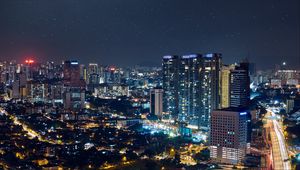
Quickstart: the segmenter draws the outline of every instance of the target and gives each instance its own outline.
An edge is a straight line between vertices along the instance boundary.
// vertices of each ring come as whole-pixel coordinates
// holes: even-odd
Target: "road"
[[[0,107],[0,111],[1,113],[6,115],[7,116],[12,120],[15,125],[20,125],[27,134],[30,140],[31,139],[36,138],[40,141],[42,142],[46,142],[52,144],[62,144],[62,142],[58,142],[57,140],[46,139],[41,135],[37,132],[30,128],[24,123],[23,123],[20,121],[18,119],[15,115],[8,113],[7,111]]]
[[[275,114],[272,110],[268,109],[267,110],[267,115],[266,113],[268,131],[271,138],[272,152],[271,157],[273,160],[273,165],[275,170],[289,170],[291,169],[291,165],[288,159],[289,159],[284,134],[283,136],[283,131],[282,126],[278,120],[277,119]]]

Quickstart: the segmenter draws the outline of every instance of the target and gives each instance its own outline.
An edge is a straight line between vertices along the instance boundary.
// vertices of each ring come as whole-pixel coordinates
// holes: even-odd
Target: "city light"
[[[254,169],[283,170],[300,169],[300,83],[299,42],[292,38],[299,36],[298,6],[299,0],[268,2],[253,1],[242,3],[235,1],[208,1],[202,0],[180,1],[146,1],[125,2],[117,1],[80,1],[60,0],[60,4],[50,1],[29,2],[13,1],[1,1],[0,22],[1,27],[0,66],[0,169],[138,169]]]
[[[32,59],[26,59],[25,62],[27,64],[33,64],[35,61]]]

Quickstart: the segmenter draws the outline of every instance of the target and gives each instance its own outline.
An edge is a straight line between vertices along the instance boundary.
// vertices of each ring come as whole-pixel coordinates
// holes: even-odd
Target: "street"
[[[271,135],[270,136],[271,139],[272,153],[270,157],[272,158],[273,166],[275,170],[290,170],[291,168],[290,162],[289,161],[288,152],[287,150],[285,138],[284,138],[282,126],[278,120],[275,114],[272,110],[268,109],[266,110],[268,111],[265,116],[265,117],[267,121],[266,127],[268,128],[267,132],[267,136]]]

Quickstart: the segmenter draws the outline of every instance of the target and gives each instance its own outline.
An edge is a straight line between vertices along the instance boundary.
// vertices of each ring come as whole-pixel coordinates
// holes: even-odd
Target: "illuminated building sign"
[[[246,112],[242,112],[240,113],[241,117],[242,115],[246,115],[248,113]]]
[[[195,58],[199,55],[193,54],[191,55],[185,55],[181,57],[184,59]]]
[[[163,59],[172,59],[174,57],[172,56],[163,56]]]
[[[213,56],[213,54],[206,54],[206,57],[212,58]]]

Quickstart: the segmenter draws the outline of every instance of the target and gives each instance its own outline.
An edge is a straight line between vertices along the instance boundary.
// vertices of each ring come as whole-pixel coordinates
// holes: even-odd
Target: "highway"
[[[272,147],[272,151],[273,165],[275,170],[289,170],[291,169],[291,165],[289,160],[288,153],[285,141],[285,136],[284,138],[282,126],[277,119],[275,114],[271,109],[267,109],[268,113],[266,114],[268,127],[269,127],[269,132],[271,139]]]

